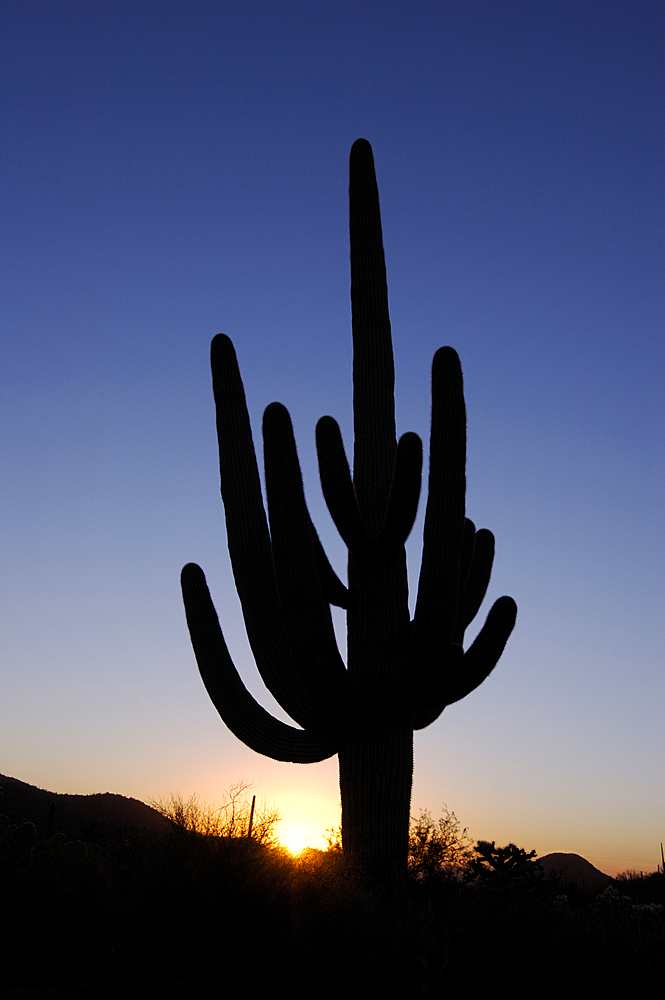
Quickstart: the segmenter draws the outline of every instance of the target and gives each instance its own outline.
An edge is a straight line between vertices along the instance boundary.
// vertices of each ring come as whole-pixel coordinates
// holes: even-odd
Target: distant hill
[[[137,828],[158,833],[168,828],[168,822],[154,809],[139,800],[112,793],[100,793],[88,795],[64,794],[50,792],[8,776],[0,775],[2,794],[0,801],[0,814],[6,815],[11,823],[33,822],[39,831],[45,831],[48,825],[51,804],[54,803],[53,830],[77,836],[90,836],[97,832],[121,831],[127,828]]]
[[[559,874],[565,883],[573,883],[582,888],[602,891],[615,880],[597,869],[582,857],[576,854],[562,853],[552,853],[538,859],[540,865],[547,876]]]

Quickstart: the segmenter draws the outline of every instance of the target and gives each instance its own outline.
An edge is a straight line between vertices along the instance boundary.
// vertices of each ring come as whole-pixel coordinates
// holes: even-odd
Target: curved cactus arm
[[[323,595],[329,604],[345,609],[349,608],[349,591],[336,574],[330,563],[313,524],[310,524],[314,542],[315,554]]]
[[[299,763],[313,763],[332,757],[338,750],[337,742],[329,733],[299,730],[275,719],[255,701],[244,686],[230,657],[209,592],[203,572],[196,564],[187,564],[182,571],[181,582],[188,626],[201,677],[212,701],[227,727],[250,748],[275,760]]]
[[[461,643],[466,629],[474,619],[480,608],[488,587],[493,563],[495,543],[493,533],[486,529],[480,529],[475,535],[471,564],[469,572],[459,600],[455,641]]]
[[[418,435],[412,432],[408,432],[399,439],[396,454],[394,471],[384,524],[377,541],[377,547],[382,557],[391,555],[404,545],[412,529],[416,517],[421,489],[422,467],[422,443]]]
[[[270,538],[243,386],[233,345],[229,338],[221,334],[212,339],[211,361],[218,433],[221,490],[225,511],[228,546],[237,590],[242,608],[248,639],[263,681],[284,710],[305,729],[318,722],[318,707],[311,704],[300,689],[299,680],[283,625],[277,593]]]
[[[336,421],[330,416],[324,416],[318,422],[316,428],[316,441],[322,492],[332,519],[349,551],[362,558],[368,558],[376,554],[376,543],[369,533],[359,509],[339,427]]]
[[[494,603],[480,632],[468,650],[464,654],[458,676],[452,677],[447,681],[445,696],[447,704],[451,704],[463,698],[481,684],[495,667],[515,626],[517,611],[516,603],[511,597],[503,596]]]
[[[397,447],[390,491],[383,525],[377,539],[372,538],[366,527],[358,506],[338,423],[331,417],[323,417],[318,422],[316,432],[317,449],[322,489],[330,514],[347,548],[357,557],[367,560],[389,557],[403,546],[413,526],[417,512],[421,486],[422,460],[422,442],[416,433],[409,432],[403,435]]]
[[[464,511],[465,506],[466,418],[461,367],[457,353],[451,347],[443,347],[435,353],[432,368],[432,408],[430,446],[429,490],[423,535],[423,552],[414,620],[419,628],[429,632],[436,627],[442,649],[447,649],[456,619],[459,593],[461,560],[466,522]],[[446,617],[442,623],[442,608]]]
[[[517,611],[517,606],[512,598],[505,596],[498,599],[491,609],[481,631],[465,654],[456,661],[449,661],[438,682],[429,704],[417,711],[414,729],[424,728],[436,720],[446,706],[460,700],[477,688],[493,670],[501,655],[515,624]]]
[[[459,671],[464,655],[463,647],[456,643],[452,643],[449,648],[445,663],[439,670],[439,677],[426,689],[422,692],[417,702],[414,717],[414,730],[425,728],[437,719],[445,708],[447,703],[441,692],[442,688],[441,675],[447,676],[454,675]]]
[[[354,462],[353,477],[359,510],[372,537],[377,537],[384,521],[394,469],[396,438],[394,407],[394,366],[379,199],[372,148],[366,139],[358,139],[351,148],[349,189],[353,355]]]
[[[441,665],[446,659],[451,642],[455,639],[465,535],[467,539],[466,552],[468,556],[472,524],[464,516],[465,498],[466,418],[461,367],[457,353],[449,346],[436,351],[432,367],[432,409],[430,443],[429,491],[423,536],[423,548],[417,598],[409,646],[402,673],[401,688],[403,696],[420,698],[420,692],[431,689]]]
[[[265,410],[263,423],[265,478],[273,557],[278,593],[286,634],[294,655],[294,665],[302,694],[323,712],[336,714],[346,686],[346,669],[339,653],[332,622],[329,603],[324,599],[318,569],[310,516],[306,505],[301,474],[291,420],[286,408],[278,403],[273,403]]]

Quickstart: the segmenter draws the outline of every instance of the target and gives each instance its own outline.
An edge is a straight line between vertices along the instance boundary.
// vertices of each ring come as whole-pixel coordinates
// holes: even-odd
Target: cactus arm
[[[457,677],[461,671],[470,676],[471,665],[483,645],[482,641],[472,656],[461,665],[464,655],[462,645],[466,628],[476,616],[486,592],[490,577],[494,553],[494,536],[486,528],[476,532],[472,521],[466,519],[461,561],[461,579],[465,581],[458,604],[458,615],[453,639],[442,667],[440,659],[431,661],[428,686],[423,688],[419,701],[419,720],[426,718],[427,722],[418,722],[415,728],[422,728],[435,720],[449,701],[447,685],[451,677]],[[481,679],[470,687],[468,693],[481,683],[495,664],[496,660]],[[431,705],[427,708],[422,707],[428,704],[427,698],[431,698]]]
[[[258,564],[262,576],[270,577],[271,558],[269,533],[262,500],[260,482],[244,391],[233,344],[227,336],[220,334],[213,339],[211,346],[211,362],[219,451],[221,492],[226,516],[229,549],[235,579],[241,598],[255,588],[254,569]],[[238,521],[245,530],[233,527]]]
[[[360,511],[372,537],[377,537],[384,521],[393,473],[396,447],[394,404],[394,365],[388,304],[387,285],[378,192],[372,150],[368,141],[360,138],[352,146],[350,157],[349,203],[350,209],[351,285],[352,323],[354,354],[353,368],[354,450],[354,485]]]
[[[349,605],[349,594],[348,590],[334,571],[327,557],[313,524],[310,524],[315,548],[315,554],[321,585],[325,599],[332,605],[346,609]]]
[[[449,346],[436,351],[432,368],[432,408],[430,446],[429,490],[423,537],[423,552],[414,620],[417,630],[425,633],[427,643],[431,642],[436,629],[438,647],[444,651],[451,639],[457,614],[462,551],[466,522],[464,512],[465,502],[466,418],[461,367],[457,353]]]
[[[462,643],[465,631],[475,617],[479,610],[486,593],[489,583],[494,556],[494,536],[488,529],[480,529],[475,535],[471,564],[469,572],[459,600],[455,637],[454,641]]]
[[[517,612],[515,601],[509,597],[505,596],[498,599],[493,605],[479,634],[464,655],[459,675],[452,678],[446,685],[445,699],[447,704],[451,704],[465,697],[479,686],[486,679],[497,664],[515,624]]]
[[[282,617],[289,644],[294,654],[294,668],[299,672],[298,685],[314,706],[324,706],[327,714],[335,714],[345,690],[346,669],[338,650],[328,602],[324,599],[318,569],[310,516],[306,505],[301,474],[291,421],[287,409],[278,403],[273,403],[265,411],[263,422],[266,491],[272,544],[272,552]]]
[[[201,677],[212,701],[227,727],[250,748],[275,760],[299,763],[313,763],[332,757],[339,750],[336,742],[329,733],[295,729],[275,719],[255,701],[244,686],[230,657],[202,570],[196,564],[187,564],[182,571],[181,582],[188,626]]]
[[[446,706],[462,699],[474,690],[487,678],[498,662],[516,622],[517,606],[512,598],[504,596],[498,599],[492,607],[481,631],[467,651],[460,657],[453,654],[436,685],[428,703],[417,711],[414,729],[424,728],[436,720]],[[452,651],[461,647],[451,646]]]
[[[422,460],[422,442],[416,433],[409,432],[400,437],[397,447],[391,488],[384,523],[377,542],[377,547],[382,557],[392,555],[403,546],[410,533],[416,518],[421,488]]]
[[[424,692],[419,705],[415,712],[414,730],[425,728],[437,719],[448,704],[443,693],[444,683],[440,677],[444,676],[448,678],[458,674],[465,654],[462,646],[454,643],[450,646],[441,675],[428,691]]]
[[[394,555],[404,544],[413,526],[417,512],[421,486],[422,458],[422,443],[417,435],[411,432],[403,435],[397,446],[390,491],[383,525],[377,539],[371,537],[359,510],[338,424],[332,417],[323,417],[317,424],[316,438],[322,491],[332,518],[349,551],[361,559],[370,560]]]
[[[318,421],[316,429],[316,441],[322,492],[332,519],[349,551],[361,557],[370,558],[376,551],[375,543],[368,530],[359,509],[339,427],[336,421],[327,415]]]
[[[469,565],[473,524],[464,516],[465,498],[466,418],[461,367],[457,353],[449,346],[436,351],[432,367],[432,410],[430,440],[429,488],[424,527],[421,567],[414,618],[411,624],[409,649],[399,679],[390,693],[399,702],[405,698],[419,706],[426,692],[431,691],[455,637],[463,557]]]
[[[271,545],[244,391],[233,346],[229,338],[221,334],[212,339],[211,362],[217,419],[221,489],[225,512],[228,546],[237,590],[242,608],[248,639],[263,681],[284,710],[304,729],[319,724],[319,711],[299,685],[303,667],[298,670],[284,630],[276,587]]]

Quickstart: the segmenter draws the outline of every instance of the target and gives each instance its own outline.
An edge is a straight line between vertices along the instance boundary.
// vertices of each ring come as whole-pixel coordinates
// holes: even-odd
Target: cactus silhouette
[[[349,184],[353,353],[354,462],[352,478],[338,425],[330,415],[322,418],[315,429],[320,476],[326,506],[348,550],[348,587],[341,582],[330,565],[308,514],[290,416],[279,402],[268,405],[263,420],[267,520],[242,383],[231,339],[221,334],[212,340],[211,357],[223,499],[230,557],[250,644],[263,682],[300,729],[275,720],[246,690],[230,657],[202,571],[195,563],[184,567],[181,578],[187,621],[201,676],[214,705],[230,730],[249,747],[276,760],[310,763],[339,756],[343,848],[346,860],[373,883],[399,891],[406,874],[413,761],[413,731],[431,724],[448,705],[466,696],[488,676],[501,654],[515,623],[516,604],[509,596],[498,599],[474,643],[464,652],[464,633],[478,611],[489,582],[494,553],[494,536],[465,517],[466,416],[459,358],[450,346],[437,351],[433,360],[429,482],[419,583],[413,621],[409,616],[405,543],[415,520],[421,486],[422,445],[418,435],[409,432],[396,441],[394,406],[394,370],[379,203],[371,145],[361,138],[351,147]],[[347,609],[348,642],[346,667],[336,645],[329,605]]]

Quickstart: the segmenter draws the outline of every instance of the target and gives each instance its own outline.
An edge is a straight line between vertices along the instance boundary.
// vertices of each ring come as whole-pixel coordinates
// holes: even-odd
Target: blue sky
[[[429,367],[436,347],[451,343],[462,356],[469,418],[468,514],[497,535],[497,554],[488,602],[507,592],[519,603],[518,624],[498,668],[481,688],[417,736],[413,811],[447,804],[475,837],[547,851],[577,851],[606,871],[655,868],[665,830],[663,795],[663,177],[664,9],[658,2],[495,2],[44,2],[3,0],[0,9],[2,233],[0,506],[2,510],[0,771],[58,792],[117,791],[147,800],[178,791],[215,800],[239,778],[282,809],[285,823],[318,833],[339,821],[336,761],[306,767],[268,762],[227,733],[199,679],[181,607],[178,572],[188,560],[203,565],[237,665],[255,695],[272,708],[249,654],[226,550],[208,360],[211,336],[222,330],[235,341],[257,440],[264,406],[278,398],[292,412],[310,510],[339,573],[345,556],[320,495],[314,449],[314,423],[324,413],[335,415],[351,445],[351,365],[347,199],[348,149],[359,135],[372,141],[380,187],[396,365],[397,430],[429,435]],[[421,516],[407,546],[416,585]]]

